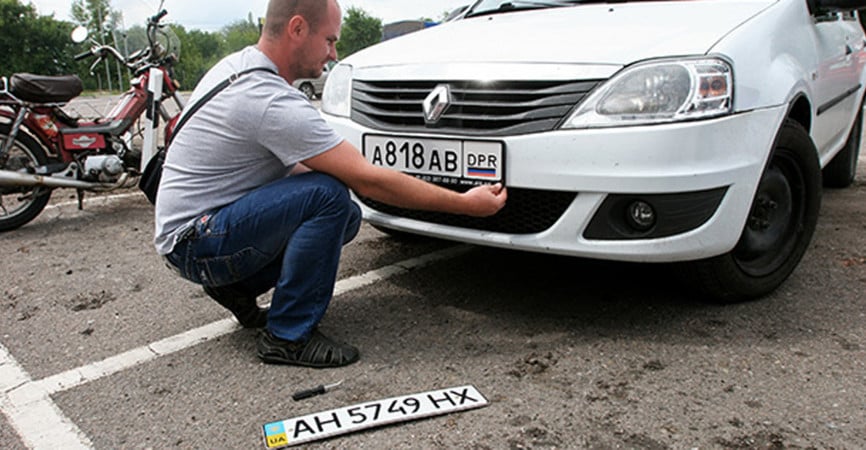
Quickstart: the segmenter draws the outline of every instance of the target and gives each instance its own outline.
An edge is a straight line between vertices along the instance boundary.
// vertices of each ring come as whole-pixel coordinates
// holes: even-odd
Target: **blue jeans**
[[[195,224],[167,257],[185,279],[206,286],[231,286],[254,297],[274,288],[268,320],[268,330],[277,337],[292,341],[306,341],[325,313],[333,293],[342,246],[352,240],[359,230],[361,218],[360,208],[351,199],[345,185],[329,175],[313,172],[280,179],[260,187],[231,204],[196,218]]]

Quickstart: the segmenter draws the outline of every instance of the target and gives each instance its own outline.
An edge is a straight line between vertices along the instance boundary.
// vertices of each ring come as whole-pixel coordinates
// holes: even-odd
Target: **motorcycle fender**
[[[179,120],[180,114],[177,114],[169,120],[165,127],[164,140],[164,145],[167,149],[169,143],[170,143],[176,127]]]
[[[105,147],[105,140],[103,135],[96,133],[70,133],[63,135],[64,143],[64,148],[68,150],[100,149]]]
[[[56,148],[41,135],[36,133],[29,128],[26,123],[21,125],[18,133],[24,133],[26,134],[35,140],[42,146],[45,151],[47,156],[51,159],[59,158],[59,155],[53,150]],[[14,121],[16,116],[13,111],[2,108],[0,108],[0,122],[7,123],[11,125]],[[1,141],[0,145],[2,145]]]

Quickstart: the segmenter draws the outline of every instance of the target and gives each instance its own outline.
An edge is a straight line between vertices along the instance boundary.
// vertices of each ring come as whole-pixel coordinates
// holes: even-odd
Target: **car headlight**
[[[351,109],[352,75],[352,66],[338,63],[331,71],[325,84],[322,95],[322,108],[323,112],[333,115],[343,117],[349,117]]]
[[[620,126],[659,123],[714,117],[730,113],[733,105],[733,76],[730,64],[719,58],[654,61],[628,67],[612,78],[591,95],[564,124],[563,128],[582,128]]]

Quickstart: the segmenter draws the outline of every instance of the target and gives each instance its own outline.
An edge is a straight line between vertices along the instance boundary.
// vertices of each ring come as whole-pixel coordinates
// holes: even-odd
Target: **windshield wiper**
[[[573,4],[569,1],[557,0],[516,0],[502,3],[498,9],[501,10],[520,9],[525,8],[538,8],[555,7],[570,6]]]
[[[604,3],[630,3],[630,0],[567,0],[567,2],[573,5],[576,4],[583,4]]]
[[[499,13],[518,10],[540,9],[556,7],[574,6],[573,2],[561,0],[509,0],[501,3],[497,8],[478,11],[473,11],[466,15],[466,17],[472,17]]]

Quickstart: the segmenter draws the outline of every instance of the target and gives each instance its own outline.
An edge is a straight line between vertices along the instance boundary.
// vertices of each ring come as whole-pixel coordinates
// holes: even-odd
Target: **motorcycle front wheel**
[[[0,232],[14,230],[28,223],[41,213],[50,199],[51,189],[45,187],[23,186],[8,186],[0,185]],[[33,173],[36,167],[45,165],[49,162],[44,149],[32,138],[21,130],[17,135],[11,147],[5,164],[0,169],[23,173]],[[5,142],[10,133],[11,128],[10,124],[0,124],[0,145]]]

